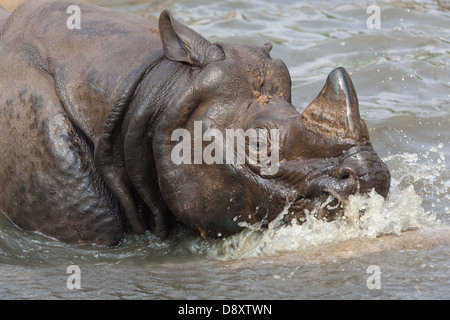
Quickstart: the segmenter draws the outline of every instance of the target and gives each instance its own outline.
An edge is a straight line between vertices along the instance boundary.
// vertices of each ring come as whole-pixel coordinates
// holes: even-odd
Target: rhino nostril
[[[341,167],[335,172],[335,176],[338,180],[342,181],[346,181],[348,184],[349,182],[358,180],[358,174],[355,170],[350,167]]]
[[[349,178],[350,176],[351,175],[347,172],[342,174],[341,175],[339,178],[339,179],[344,180]]]
[[[347,180],[351,178],[355,178],[357,175],[355,171],[352,168],[346,167],[342,168],[340,168],[337,173],[337,178],[340,180]]]

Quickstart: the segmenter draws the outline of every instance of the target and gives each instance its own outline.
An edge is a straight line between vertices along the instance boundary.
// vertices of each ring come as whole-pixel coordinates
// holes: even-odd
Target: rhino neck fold
[[[173,217],[164,200],[160,190],[153,149],[152,140],[156,126],[161,116],[165,111],[176,89],[172,82],[180,78],[179,71],[187,66],[172,63],[168,64],[162,63],[154,68],[141,82],[140,87],[137,91],[134,98],[129,107],[122,125],[124,156],[124,161],[129,179],[141,198],[152,212],[155,231],[156,235],[163,239],[168,236],[174,221]],[[158,134],[171,136],[171,132],[158,132]],[[170,88],[170,90],[161,90],[161,88]]]
[[[117,100],[108,116],[94,153],[94,161],[103,179],[108,186],[118,198],[123,209],[127,220],[134,232],[141,234],[147,230],[147,224],[143,216],[139,214],[134,195],[135,191],[133,187],[132,180],[127,171],[125,156],[125,147],[123,141],[122,123],[128,108],[133,102],[135,96],[144,78],[150,75],[153,68],[160,64],[164,59],[161,52],[157,58],[150,62],[147,68],[143,68],[142,72],[138,76],[127,79],[129,84]]]

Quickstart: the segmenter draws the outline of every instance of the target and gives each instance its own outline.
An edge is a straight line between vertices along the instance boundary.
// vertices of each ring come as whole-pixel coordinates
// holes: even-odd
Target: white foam
[[[273,221],[269,225],[264,231],[259,224],[247,226],[245,230],[238,234],[212,244],[208,250],[208,255],[213,258],[223,260],[268,256],[283,252],[290,252],[307,249],[309,247],[333,242],[334,243],[351,239],[365,237],[373,238],[388,234],[396,234],[408,230],[431,226],[437,224],[435,214],[425,211],[422,206],[422,199],[415,191],[412,184],[404,190],[400,190],[396,181],[392,178],[389,198],[385,199],[373,191],[368,195],[364,196],[360,195],[351,196],[345,208],[345,219],[329,222],[315,219],[312,213],[307,216],[307,220],[301,225],[294,223],[289,226],[283,224],[282,219],[287,210],[287,208]]]

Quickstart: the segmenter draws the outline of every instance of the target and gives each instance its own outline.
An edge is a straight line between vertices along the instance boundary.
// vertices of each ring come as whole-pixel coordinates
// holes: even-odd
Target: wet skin
[[[374,190],[386,198],[390,181],[389,171],[372,147],[366,125],[360,116],[357,97],[349,76],[343,68],[333,69],[317,98],[300,114],[291,103],[291,78],[284,63],[270,56],[271,45],[254,46],[211,43],[188,27],[176,21],[166,9],[162,12],[157,26],[138,16],[74,1],[34,0],[19,6],[11,16],[3,12],[0,16],[0,71],[2,75],[0,82],[0,209],[20,228],[39,232],[66,242],[116,245],[129,230],[141,234],[150,229],[162,238],[169,237],[177,220],[206,237],[223,237],[243,230],[241,224],[273,220],[285,207],[290,206],[286,220],[300,220],[319,203],[328,200],[330,205],[316,213],[319,217],[331,220],[340,215],[349,195]],[[195,121],[201,121],[203,129],[215,128],[222,132],[228,129],[277,129],[279,133],[279,161],[273,174],[261,174],[260,164],[239,164],[175,164],[170,154],[177,143],[170,138],[175,129],[184,128],[193,134]],[[66,29],[67,6],[77,4],[82,14],[81,30]],[[255,148],[272,148],[270,142]]]

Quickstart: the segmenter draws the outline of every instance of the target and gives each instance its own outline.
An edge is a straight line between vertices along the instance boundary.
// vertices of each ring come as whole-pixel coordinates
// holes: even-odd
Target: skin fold
[[[301,115],[291,103],[291,77],[283,61],[270,57],[271,43],[255,46],[212,43],[188,27],[176,21],[167,9],[162,12],[157,26],[142,17],[77,1],[35,0],[22,4],[11,14],[0,12],[0,150],[0,208],[19,228],[39,232],[65,242],[116,245],[129,230],[139,234],[150,230],[162,238],[169,237],[177,220],[205,237],[224,237],[243,230],[242,223],[270,222],[288,205],[287,222],[294,218],[299,222],[318,204],[328,200],[330,205],[317,213],[321,218],[332,220],[339,217],[349,195],[374,190],[386,198],[390,182],[389,170],[373,149],[366,125],[360,116],[357,96],[350,78],[342,67],[331,71],[322,90]],[[266,171],[263,162],[226,163],[231,150],[217,138],[200,141],[195,139],[195,128],[203,133],[212,128],[225,136],[226,130],[267,132],[264,143],[245,140],[247,152],[279,156],[271,164],[272,171]],[[214,149],[215,163],[196,161],[175,164],[172,154],[179,141],[171,137],[178,128],[192,137],[189,145],[202,151]],[[80,6],[81,29],[66,28],[67,9],[71,5]]]

